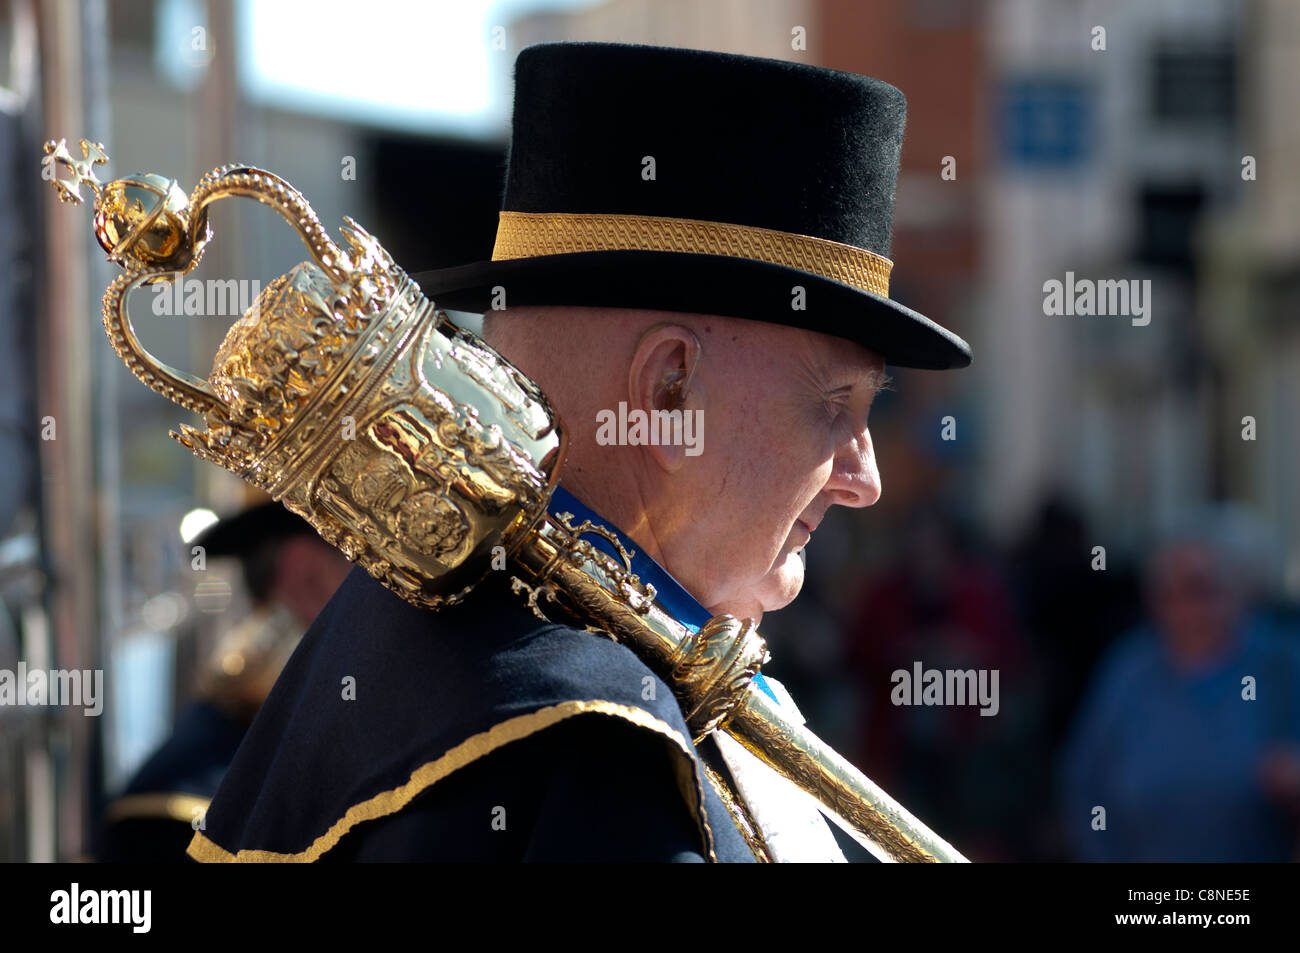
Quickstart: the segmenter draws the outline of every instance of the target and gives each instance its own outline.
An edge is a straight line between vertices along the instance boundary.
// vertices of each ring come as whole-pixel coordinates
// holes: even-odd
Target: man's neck
[[[567,491],[593,511],[612,523],[641,546],[647,555],[670,572],[670,568],[665,564],[663,552],[644,501],[636,487],[595,476],[578,465],[571,465],[561,472],[561,482]]]

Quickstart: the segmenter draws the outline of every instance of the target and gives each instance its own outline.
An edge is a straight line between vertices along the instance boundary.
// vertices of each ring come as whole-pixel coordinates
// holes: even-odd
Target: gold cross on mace
[[[59,192],[61,201],[83,204],[83,198],[80,192],[80,187],[83,182],[88,185],[94,194],[98,195],[102,184],[95,175],[93,165],[108,163],[108,157],[102,144],[80,139],[83,158],[77,159],[70,152],[64,138],[55,143],[52,139],[44,144],[44,152],[52,157],[52,162],[61,164],[71,172],[72,178],[66,181],[54,176],[52,180]]]

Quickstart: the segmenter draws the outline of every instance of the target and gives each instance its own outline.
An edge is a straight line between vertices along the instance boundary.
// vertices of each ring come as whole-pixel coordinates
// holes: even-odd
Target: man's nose
[[[852,507],[867,507],[878,501],[882,492],[882,487],[871,438],[865,426],[840,447],[835,457],[831,478],[827,486],[834,503]]]

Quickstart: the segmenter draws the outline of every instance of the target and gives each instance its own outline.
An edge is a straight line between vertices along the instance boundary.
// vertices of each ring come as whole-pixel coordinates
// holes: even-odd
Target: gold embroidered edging
[[[355,825],[395,813],[436,782],[497,749],[579,714],[596,713],[618,717],[659,734],[674,743],[693,766],[695,778],[695,815],[710,863],[717,861],[713,837],[705,809],[704,778],[685,738],[665,722],[636,707],[600,700],[564,702],[509,719],[465,740],[437,759],[414,770],[408,782],[394,789],[382,792],[349,808],[342,817],[302,852],[284,853],[256,849],[243,849],[234,854],[207,838],[202,831],[196,832],[186,852],[195,861],[212,863],[217,862],[312,862],[334,847]]]
[[[830,239],[741,224],[672,217],[613,213],[521,212],[501,211],[492,260],[497,261],[599,251],[635,250],[719,255],[760,261],[795,268],[888,298],[891,260],[872,251]]]
[[[194,811],[205,812],[210,802],[209,798],[184,793],[166,792],[130,795],[114,800],[106,809],[106,819],[111,822],[141,818],[167,818],[191,824],[195,816]]]
[[[701,758],[704,769],[720,799],[731,815],[739,831],[756,860],[761,863],[772,863],[772,858],[760,831],[743,804],[739,794],[735,792],[721,774]]]

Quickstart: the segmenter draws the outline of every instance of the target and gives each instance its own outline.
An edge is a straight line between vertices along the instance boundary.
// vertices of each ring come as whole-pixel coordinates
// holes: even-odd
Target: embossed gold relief
[[[739,620],[729,614],[713,618],[694,635],[680,642],[672,660],[669,683],[676,686],[689,724],[698,741],[721,725],[741,700],[755,674],[770,658],[765,642],[757,633],[751,619]]]
[[[62,142],[45,144],[47,153],[71,178],[54,182],[62,200],[80,204],[82,184],[95,195],[95,233],[112,260],[124,269],[103,294],[103,322],[111,344],[129,369],[150,388],[202,417],[202,427],[182,424],[172,436],[198,456],[234,472],[304,518],[329,542],[408,602],[433,610],[463,599],[489,571],[497,546],[509,556],[512,587],[540,617],[567,613],[579,626],[625,643],[673,688],[697,741],[713,730],[724,730],[813,796],[882,859],[935,861],[964,858],[750,684],[769,655],[752,622],[721,615],[694,634],[660,607],[654,589],[637,578],[621,541],[600,527],[545,513],[566,449],[564,430],[539,388],[487,344],[447,320],[363,227],[345,218],[342,246],[331,239],[304,198],[283,179],[262,170],[233,164],[211,171],[186,198],[175,181],[154,174],[132,175],[101,185],[94,170],[108,160],[101,145],[83,141],[80,159]],[[126,308],[131,293],[144,285],[173,281],[197,266],[212,235],[206,213],[213,201],[233,196],[250,197],[273,208],[298,232],[312,257],[269,284],[225,336],[206,381],[158,362],[137,340]],[[605,556],[587,536],[609,539],[619,556]]]
[[[311,522],[321,535],[406,599],[430,608],[456,602],[489,568],[479,557],[498,545],[513,547],[545,508],[563,450],[563,435],[539,390],[479,340],[446,321],[366,230],[346,218],[341,246],[330,239],[302,195],[270,172],[230,165],[208,173],[187,199],[175,182],[153,174],[132,175],[101,186],[94,169],[107,160],[101,145],[85,144],[83,160],[74,158],[65,143],[49,143],[46,151],[73,176],[57,185],[64,200],[78,202],[82,183],[95,194],[95,227],[100,243],[125,271],[104,294],[104,322],[110,341],[129,368],[154,390],[203,416],[202,428],[183,424],[173,436],[199,456],[238,474]],[[251,197],[276,209],[299,233],[313,257],[272,282],[225,336],[206,382],[156,362],[136,339],[126,307],[131,292],[146,284],[172,280],[196,267],[211,236],[206,213],[212,202],[234,195]]]

